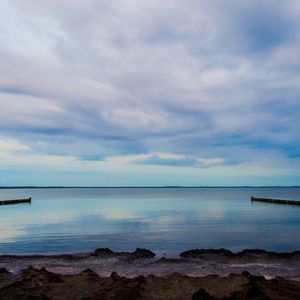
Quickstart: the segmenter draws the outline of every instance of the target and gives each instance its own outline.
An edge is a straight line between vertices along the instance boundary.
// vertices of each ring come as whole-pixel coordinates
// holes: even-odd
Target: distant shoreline
[[[174,189],[178,188],[183,189],[195,189],[224,188],[246,188],[244,189],[251,188],[300,188],[300,186],[296,185],[298,186],[0,186],[0,189]]]

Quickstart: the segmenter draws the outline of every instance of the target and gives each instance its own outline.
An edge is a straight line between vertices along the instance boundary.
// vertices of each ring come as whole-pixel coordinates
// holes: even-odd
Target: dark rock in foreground
[[[70,275],[77,274],[88,268],[99,276],[108,277],[114,271],[122,276],[132,278],[140,275],[147,276],[152,274],[162,277],[175,273],[197,277],[202,277],[213,274],[225,277],[232,273],[240,273],[247,271],[254,275],[272,278],[280,276],[289,279],[300,279],[300,252],[282,253],[271,252],[257,249],[250,249],[235,253],[225,249],[201,249],[189,250],[181,253],[179,258],[154,258],[156,254],[149,250],[138,248],[132,252],[115,252],[107,248],[99,248],[91,253],[58,254],[52,255],[0,255],[0,275],[6,272],[5,268],[14,274],[18,273],[32,265],[38,269],[45,268],[49,271],[63,275]]]
[[[149,250],[141,248],[137,248],[133,253],[133,257],[136,258],[151,258],[155,257],[155,253]]]
[[[95,250],[94,253],[91,253],[92,256],[99,256],[103,257],[112,256],[114,253],[111,249],[107,248],[99,248]]]
[[[95,250],[94,253],[91,253],[91,256],[104,257],[102,258],[113,257],[118,257],[132,259],[147,258],[151,258],[155,257],[155,253],[147,249],[139,248],[135,248],[137,249],[133,252],[113,252],[111,249],[107,248],[99,248]]]
[[[4,268],[0,268],[0,275],[3,274],[8,274],[9,272]]]
[[[181,275],[177,273],[162,277],[158,277],[153,275],[130,278],[123,277],[114,272],[110,277],[100,277],[91,270],[86,270],[78,274],[70,275],[61,275],[50,272],[45,269],[37,269],[29,267],[17,275],[2,270],[0,274],[0,300],[21,299],[44,299],[50,300],[71,299],[75,300],[84,299],[110,299],[129,300],[144,299],[205,300],[235,300],[239,299],[266,300],[280,300],[295,300],[300,298],[300,282],[279,278],[268,280],[261,276],[254,276],[247,272],[240,274],[231,274],[226,277],[220,277],[215,275],[211,275],[203,277],[192,277]]]
[[[229,258],[231,258],[235,256],[235,254],[229,250],[221,248],[222,249],[199,249],[189,250],[181,253],[180,256],[180,257],[185,258],[200,258],[210,256],[223,256]]]
[[[220,248],[222,249],[196,249],[185,251],[180,254],[180,257],[185,259],[196,258],[202,259],[213,258],[236,259],[245,259],[253,261],[260,259],[269,260],[273,259],[277,260],[284,259],[300,259],[300,251],[296,251],[288,253],[280,253],[269,251],[258,249],[246,249],[240,252],[234,253],[227,249]]]

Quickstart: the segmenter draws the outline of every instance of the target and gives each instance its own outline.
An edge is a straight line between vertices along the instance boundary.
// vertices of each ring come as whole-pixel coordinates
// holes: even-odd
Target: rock
[[[26,281],[31,280],[34,278],[35,278],[41,281],[49,283],[59,283],[63,282],[62,276],[58,274],[47,271],[45,268],[40,269],[40,270],[35,268],[31,266],[24,270],[22,270],[23,279]]]
[[[135,279],[138,284],[142,284],[146,282],[146,277],[142,276],[144,275],[139,275],[139,276],[135,278]]]
[[[8,269],[3,268],[0,268],[0,275],[3,274],[8,274],[10,273],[6,270]]]
[[[206,290],[202,288],[200,289],[192,296],[192,300],[216,300],[218,299],[212,296],[208,293],[205,291]]]
[[[130,278],[119,276],[117,273],[113,272],[110,277],[99,277],[92,270],[88,269],[78,274],[68,275],[61,275],[52,273],[44,269],[36,269],[30,266],[21,273],[1,277],[0,286],[0,300],[25,299],[38,299],[45,300],[54,299],[59,300],[72,299],[76,300],[109,299],[127,300],[148,299],[158,299],[162,300],[179,299],[208,300],[293,300],[299,299],[300,289],[300,282],[283,278],[279,278],[272,280],[268,280],[263,277],[250,275],[250,273],[234,274],[227,277],[222,277],[215,275],[211,275],[204,277],[191,277],[177,273],[162,277],[157,277],[153,275]],[[61,281],[56,279],[61,277]]]
[[[93,256],[99,256],[104,257],[111,256],[115,253],[110,249],[108,248],[99,248],[95,250],[94,253],[90,254]]]
[[[114,280],[119,280],[117,279],[122,278],[116,273],[118,272],[112,272],[111,274],[111,278]]]
[[[234,257],[235,255],[234,253],[229,250],[221,248],[222,249],[199,249],[189,250],[181,253],[180,256],[182,258],[200,258],[210,256],[217,256]]]
[[[90,279],[95,278],[93,279],[97,279],[99,278],[98,274],[93,271],[94,270],[88,269],[86,269],[79,274],[86,276]]]
[[[132,253],[128,252],[114,252],[108,248],[97,248],[91,255],[91,256],[104,257],[113,257],[129,259],[148,258],[153,258],[155,255],[156,254],[151,251],[146,249],[138,248],[133,252]]]
[[[240,274],[245,277],[251,277],[252,276],[251,273],[248,272],[248,271],[244,271]]]
[[[224,298],[224,300],[235,300],[239,299],[263,300],[271,300],[271,298],[267,297],[261,290],[254,285],[255,286],[245,287],[244,290],[234,292],[228,297]]]
[[[147,249],[140,248],[136,248],[135,252],[132,253],[132,256],[135,258],[151,258],[155,257],[155,253]]]

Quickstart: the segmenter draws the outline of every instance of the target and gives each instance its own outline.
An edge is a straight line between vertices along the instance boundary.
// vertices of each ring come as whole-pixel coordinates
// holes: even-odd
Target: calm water
[[[137,188],[73,189],[0,189],[0,199],[32,197],[33,203],[8,206],[0,206],[0,253],[44,253],[90,251],[100,247],[108,247],[114,250],[132,250],[138,247],[144,247],[160,253],[174,254],[192,248],[228,248],[235,251],[246,248],[261,248],[269,250],[285,251],[300,250],[300,207],[250,202],[250,195],[300,200],[300,188]]]

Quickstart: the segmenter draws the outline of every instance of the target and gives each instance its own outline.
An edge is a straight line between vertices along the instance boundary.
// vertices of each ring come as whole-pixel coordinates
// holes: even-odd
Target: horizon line
[[[254,185],[244,185],[228,186],[224,185],[208,186],[191,186],[169,185],[163,185],[161,186],[0,186],[0,189],[56,189],[54,188],[61,189],[69,189],[73,188],[78,189],[80,188],[85,189],[92,188],[96,189],[123,188],[300,188],[300,185],[264,185],[260,186]]]

